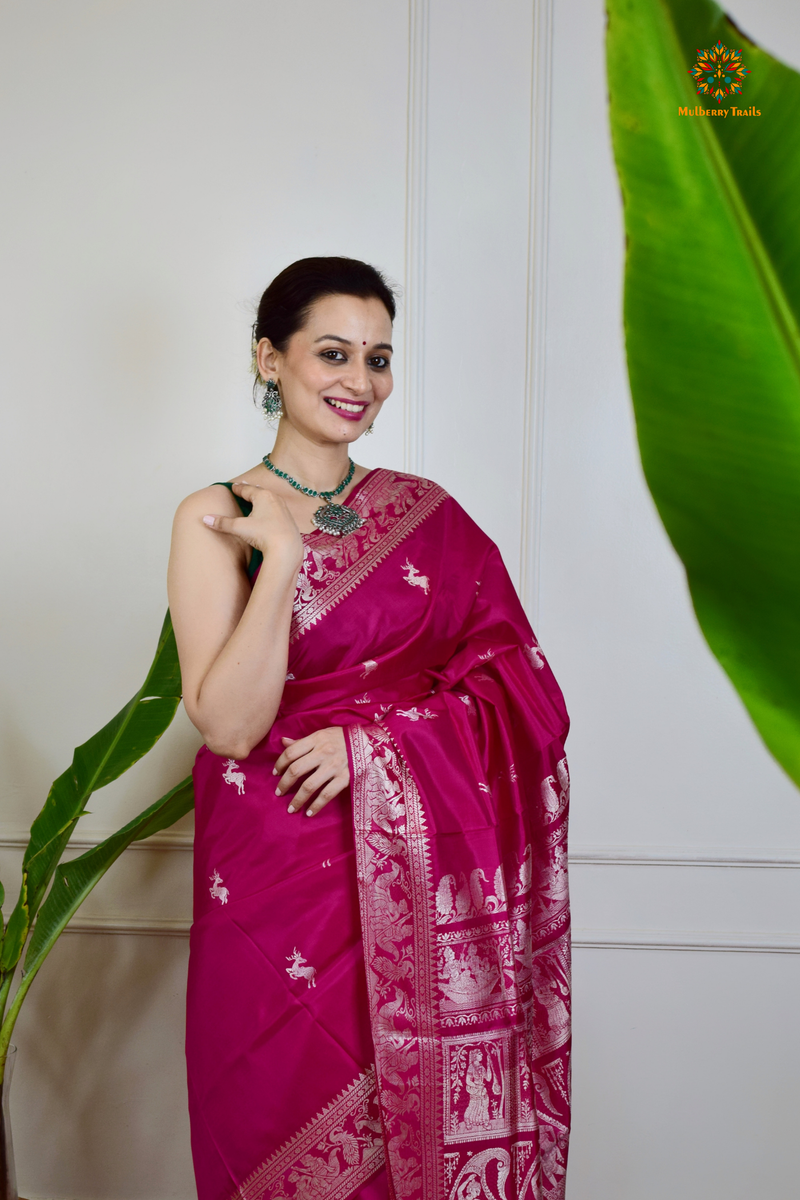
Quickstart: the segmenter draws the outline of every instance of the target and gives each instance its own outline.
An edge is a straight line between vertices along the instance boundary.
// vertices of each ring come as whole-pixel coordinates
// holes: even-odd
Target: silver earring
[[[262,408],[267,419],[272,419],[283,415],[283,408],[280,393],[277,384],[273,379],[268,379],[265,385],[265,389],[262,401]]]
[[[365,435],[369,435],[374,433],[374,422],[370,424],[370,425],[364,432]]]

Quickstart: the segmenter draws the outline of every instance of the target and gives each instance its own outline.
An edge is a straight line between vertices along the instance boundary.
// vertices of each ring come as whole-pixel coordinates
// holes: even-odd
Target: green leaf
[[[68,863],[62,864],[56,869],[52,887],[41,907],[27,951],[24,967],[26,977],[37,971],[68,922],[100,879],[126,848],[135,840],[142,840],[173,824],[193,807],[194,799],[192,780],[189,776],[123,828],[100,844]]]
[[[173,719],[181,697],[181,680],[176,645],[169,611],[164,621],[155,657],[143,685],[132,699],[104,728],[75,750],[72,765],[53,784],[44,806],[32,825],[31,838],[23,859],[23,876],[19,899],[9,919],[0,959],[0,968],[5,971],[13,968],[21,955],[29,930],[59,860],[92,792],[115,779],[149,751]]]
[[[628,365],[644,472],[666,529],[685,566],[697,616],[709,644],[731,678],[769,749],[794,780],[800,784],[800,285],[800,123],[800,76],[752,44],[709,0],[608,0],[608,65],[613,145],[624,198],[627,240],[625,322]],[[689,73],[700,51],[720,42],[740,51],[749,70],[741,95],[726,97],[727,116],[680,115],[678,108],[716,110],[717,104],[698,94]],[[733,116],[732,107],[763,115]]]

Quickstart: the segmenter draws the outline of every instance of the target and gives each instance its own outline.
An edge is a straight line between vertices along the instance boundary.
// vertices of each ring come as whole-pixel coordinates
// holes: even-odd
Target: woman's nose
[[[370,384],[368,372],[365,362],[357,359],[351,359],[348,370],[343,381],[354,393],[361,394],[369,390]]]

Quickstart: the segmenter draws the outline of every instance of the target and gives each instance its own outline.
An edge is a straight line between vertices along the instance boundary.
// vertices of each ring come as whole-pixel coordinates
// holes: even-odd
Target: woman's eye
[[[386,369],[390,364],[390,360],[383,356],[375,356],[369,359],[371,367],[378,369]]]
[[[331,349],[322,352],[322,356],[331,361],[337,362],[345,360],[342,351],[335,349]]]

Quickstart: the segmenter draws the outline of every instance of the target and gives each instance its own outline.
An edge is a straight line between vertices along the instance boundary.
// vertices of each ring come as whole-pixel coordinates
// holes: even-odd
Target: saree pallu
[[[375,469],[347,498],[365,524],[346,538],[307,534],[290,635],[289,671],[278,716],[268,735],[244,761],[222,760],[203,746],[196,761],[195,917],[191,935],[187,1051],[193,1152],[200,1200],[480,1200],[563,1200],[569,1121],[569,924],[566,841],[569,778],[563,749],[568,723],[561,695],[493,544],[441,487],[413,476]],[[351,786],[311,820],[287,813],[287,797],[276,797],[273,768],[285,737],[298,738],[333,724],[344,728],[350,761]]]

